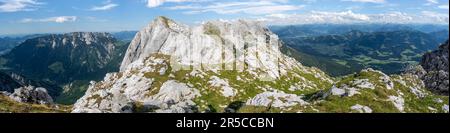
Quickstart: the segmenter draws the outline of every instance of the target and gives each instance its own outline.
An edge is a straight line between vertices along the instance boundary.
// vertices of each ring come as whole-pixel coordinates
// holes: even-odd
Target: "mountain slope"
[[[116,40],[111,34],[107,33],[83,32],[73,32],[75,33],[59,34],[55,34],[43,36],[27,40],[13,49],[7,54],[0,57],[4,62],[2,66],[2,69],[25,75],[31,79],[44,81],[53,83],[62,87],[66,86],[64,91],[58,91],[66,97],[74,97],[69,99],[65,98],[62,98],[64,103],[69,103],[79,97],[86,88],[81,88],[80,86],[87,85],[90,80],[99,80],[109,72],[118,71],[119,69],[120,62],[123,57],[127,44]],[[78,83],[79,86],[74,86],[74,82]],[[77,91],[81,89],[81,92]],[[55,96],[59,95],[51,95]]]
[[[50,96],[54,97],[58,96],[61,92],[62,88],[47,82],[41,81],[37,81],[30,79],[18,74],[9,72],[1,72],[0,70],[0,91],[3,91],[11,93],[14,92],[14,89],[27,86],[42,87],[47,89]]]
[[[14,37],[0,37],[0,55],[6,54],[7,53],[12,49],[20,44],[24,41],[28,39],[34,38],[37,37],[43,36],[46,34],[33,34],[31,35],[20,36]],[[0,67],[2,64],[0,59],[0,61]]]
[[[426,73],[422,78],[424,80],[426,87],[435,92],[441,94],[449,96],[449,44],[448,40],[440,46],[439,49],[432,52],[427,53],[424,55],[420,64],[422,66]]]
[[[19,75],[12,73],[6,73],[0,72],[0,113],[11,113],[9,112],[18,113],[29,113],[40,112],[44,113],[55,112],[69,112],[71,107],[67,106],[53,104],[53,100],[49,93],[46,88],[54,87],[46,83],[33,81],[25,78]],[[55,91],[56,89],[52,88],[51,90]],[[53,93],[53,97],[55,92],[49,92]],[[43,89],[42,87],[47,87]]]
[[[0,113],[65,113],[70,112],[70,106],[65,106],[61,105],[55,106],[57,105],[45,105],[37,104],[25,103],[17,102],[6,96],[0,93]]]

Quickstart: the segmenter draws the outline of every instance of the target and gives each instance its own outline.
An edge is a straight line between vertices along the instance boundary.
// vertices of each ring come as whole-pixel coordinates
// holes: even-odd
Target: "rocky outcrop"
[[[304,97],[293,94],[287,94],[283,92],[277,91],[276,90],[273,92],[269,92],[271,91],[261,93],[255,96],[254,98],[250,99],[246,102],[246,105],[261,106],[271,107],[284,108],[291,107],[297,105],[303,105],[310,104],[301,99]]]
[[[430,90],[436,93],[449,96],[449,44],[448,39],[445,43],[440,46],[438,50],[428,53],[424,55],[420,64],[426,72],[427,73],[422,76],[422,79],[425,83],[426,87]]]
[[[8,96],[15,101],[19,102],[35,104],[53,104],[53,100],[51,96],[48,94],[47,90],[42,87],[48,86],[52,86],[47,84],[27,79],[17,74],[11,73],[9,74],[0,72],[0,95]],[[35,87],[34,85],[38,85],[40,87]]]
[[[46,89],[41,87],[27,86],[26,87],[22,87],[15,89],[15,91],[11,94],[8,96],[12,99],[18,102],[28,103],[39,104],[53,104],[53,100],[51,96],[48,94]]]
[[[372,109],[367,106],[359,105],[361,104],[357,104],[353,106],[352,105],[351,109],[359,113],[372,113]]]
[[[55,85],[45,82],[41,81],[37,81],[29,79],[21,75],[15,73],[9,72],[0,72],[0,91],[4,91],[6,92],[13,93],[15,90],[16,89],[21,87],[32,86],[44,88],[48,88],[50,96],[56,96],[58,95],[61,88]]]

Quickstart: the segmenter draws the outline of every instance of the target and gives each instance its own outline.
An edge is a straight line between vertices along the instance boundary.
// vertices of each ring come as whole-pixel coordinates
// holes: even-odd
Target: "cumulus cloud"
[[[40,5],[45,4],[40,2],[39,2],[36,0],[0,0],[0,12],[11,12],[26,11],[30,11],[34,10]]]
[[[340,0],[343,1],[357,2],[366,3],[384,3],[387,1],[383,0]]]
[[[56,16],[58,17],[53,17],[38,19],[26,18],[21,20],[20,22],[22,23],[26,23],[41,22],[53,22],[58,23],[73,22],[77,20],[77,17],[75,16]]]
[[[399,12],[391,12],[376,14],[367,14],[355,13],[349,10],[350,11],[338,12],[314,11],[308,13],[298,14],[273,14],[267,15],[263,17],[259,17],[258,19],[267,23],[276,25],[281,24],[281,25],[292,24],[304,24],[327,23],[341,24],[356,23],[428,23],[449,24],[449,16],[445,14],[438,13],[429,11],[424,11],[419,14],[410,14]]]
[[[166,9],[175,10],[188,10],[183,12],[186,14],[195,14],[208,12],[212,12],[220,14],[235,14],[242,13],[254,15],[280,13],[288,11],[292,11],[302,9],[306,5],[296,5],[284,4],[289,1],[283,0],[263,0],[259,1],[250,1],[228,2],[220,2],[212,3],[208,5],[186,5],[169,7]]]
[[[264,19],[267,22],[274,24],[301,24],[322,23],[343,23],[362,22],[369,21],[372,19],[367,15],[355,13],[351,11],[339,12],[314,11],[310,11],[312,12],[301,14],[274,14],[266,15]]]

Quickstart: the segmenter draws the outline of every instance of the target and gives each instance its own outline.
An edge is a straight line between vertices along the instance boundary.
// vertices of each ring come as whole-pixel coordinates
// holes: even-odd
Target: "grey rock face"
[[[440,46],[438,50],[425,54],[422,59],[421,64],[422,68],[428,73],[421,77],[427,88],[432,91],[439,94],[445,95],[449,95],[449,44],[448,39],[445,43]]]
[[[191,113],[195,112],[195,104],[192,100],[196,97],[200,96],[200,94],[198,90],[193,88],[188,87],[186,84],[175,82],[177,81],[172,80],[165,82],[162,86],[159,92],[146,101],[145,100],[144,105],[151,105],[159,108],[154,112],[161,113]]]
[[[46,89],[41,87],[27,86],[26,87],[22,87],[15,89],[14,93],[10,94],[9,97],[14,100],[18,102],[32,103],[37,104],[53,104],[53,100],[49,94],[48,94]]]
[[[236,78],[244,82],[251,82],[257,79],[268,81],[293,73],[290,77],[295,77],[304,82],[297,82],[293,88],[303,89],[308,88],[314,89],[318,87],[316,83],[309,80],[301,75],[309,75],[328,83],[334,82],[326,74],[315,68],[304,67],[294,59],[282,54],[279,49],[281,42],[276,35],[257,22],[241,20],[229,22],[219,21],[211,21],[195,27],[191,27],[179,24],[165,17],[159,17],[138,33],[130,44],[125,55],[119,72],[107,74],[103,81],[91,84],[85,95],[76,102],[72,112],[104,112],[108,113],[125,112],[187,113],[200,112],[202,108],[206,108],[207,104],[202,98],[205,91],[218,92],[218,94],[230,99],[244,93],[246,88],[239,88],[232,86],[232,81],[224,77],[219,78],[220,70],[236,70],[240,73]],[[308,105],[300,96],[281,91],[273,92],[261,93],[254,97],[245,97],[249,99],[248,105],[268,106],[271,101],[273,107],[287,108],[297,105]],[[220,108],[225,108],[229,103],[218,103]],[[206,82],[196,82],[195,78],[200,78]],[[267,91],[267,86],[259,86],[263,91]],[[277,98],[272,101],[271,96]],[[127,104],[131,103],[132,109]],[[129,110],[123,111],[124,107]]]

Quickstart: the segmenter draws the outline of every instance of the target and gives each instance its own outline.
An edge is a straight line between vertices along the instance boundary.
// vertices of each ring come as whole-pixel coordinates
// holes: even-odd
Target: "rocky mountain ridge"
[[[421,77],[424,81],[427,88],[434,92],[445,95],[449,96],[449,44],[448,39],[446,42],[439,46],[439,49],[432,52],[426,53],[423,57],[420,64],[422,66],[426,73]]]
[[[264,91],[272,91],[281,98],[291,97],[272,88],[276,86],[282,89],[299,92],[306,91],[314,91],[318,88],[326,88],[334,81],[318,69],[305,67],[294,60],[282,54],[278,49],[281,44],[276,35],[256,22],[244,21],[229,22],[215,21],[205,23],[197,27],[189,27],[179,24],[165,17],[159,17],[136,35],[129,47],[121,66],[121,72],[108,74],[102,82],[92,83],[87,92],[74,106],[74,112],[201,112],[213,110],[224,111],[228,104],[237,101],[246,101],[260,93],[265,96]],[[294,105],[303,103],[298,97],[289,104]]]
[[[380,71],[369,69],[337,79],[331,78],[319,69],[312,67],[306,67],[280,52],[282,42],[271,31],[255,22],[241,20],[232,22],[214,21],[204,23],[196,27],[184,26],[164,17],[159,17],[138,33],[128,48],[121,66],[120,72],[107,74],[103,81],[91,83],[85,95],[75,103],[72,112],[107,112],[111,113],[128,112],[186,113],[199,112],[334,112],[352,112],[361,113],[384,112],[448,112],[448,96],[436,95],[428,91],[418,75],[407,73],[392,75],[387,75]]]

